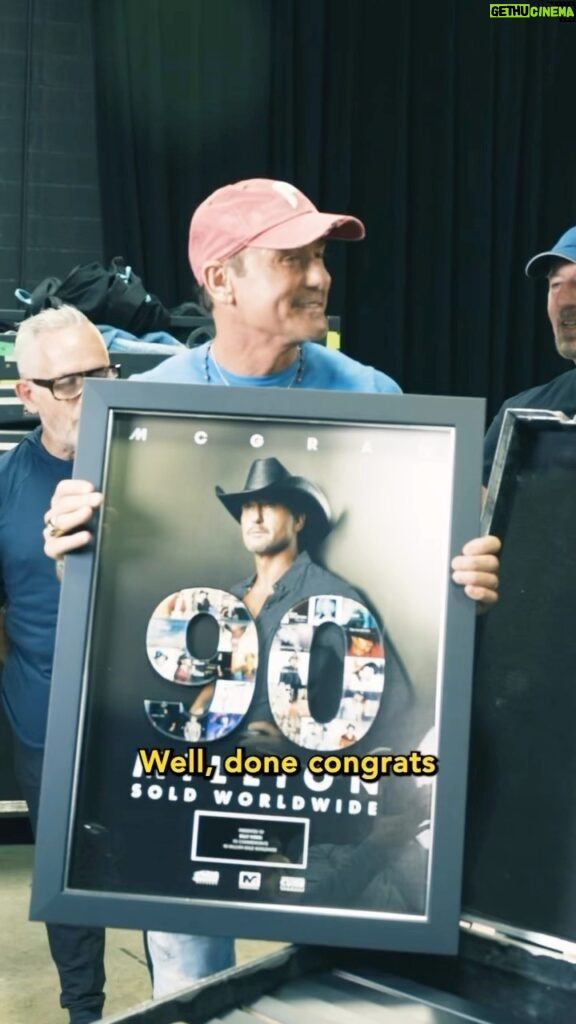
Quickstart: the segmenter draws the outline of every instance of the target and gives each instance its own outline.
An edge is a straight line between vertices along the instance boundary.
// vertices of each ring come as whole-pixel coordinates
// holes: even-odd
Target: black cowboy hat
[[[251,501],[257,501],[284,504],[291,509],[300,510],[306,514],[306,524],[304,530],[307,538],[313,535],[317,540],[331,529],[331,510],[327,498],[316,485],[302,477],[291,475],[278,459],[270,457],[254,460],[249,470],[244,489],[236,492],[225,492],[220,486],[216,486],[215,493],[219,499],[236,520],[240,521],[242,506]]]

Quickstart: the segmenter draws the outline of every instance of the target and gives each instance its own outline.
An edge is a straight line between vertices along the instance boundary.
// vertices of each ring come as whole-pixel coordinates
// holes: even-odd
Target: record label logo
[[[216,870],[200,869],[193,872],[192,880],[197,884],[210,885],[214,886],[219,883],[220,873]]]
[[[244,871],[239,872],[239,888],[246,890],[259,890],[261,885],[261,873],[257,872]]]
[[[281,876],[280,878],[279,887],[280,891],[284,892],[299,893],[304,893],[306,886],[305,878],[293,876]]]

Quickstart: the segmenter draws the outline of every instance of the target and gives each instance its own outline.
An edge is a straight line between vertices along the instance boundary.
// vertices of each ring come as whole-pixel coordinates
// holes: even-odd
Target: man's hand
[[[92,535],[88,529],[77,529],[89,521],[95,509],[102,505],[103,494],[96,491],[93,485],[86,480],[62,480],[58,485],[52,497],[50,507],[44,515],[45,528],[43,532],[44,540],[44,550],[47,556],[56,560],[61,559],[66,553],[83,547],[91,541]]]
[[[501,548],[501,543],[498,537],[487,535],[472,540],[465,544],[460,555],[454,557],[451,564],[452,570],[452,580],[456,583],[463,586],[467,596],[473,600],[488,605],[494,604],[498,597],[497,593],[499,581],[499,560],[497,556]]]

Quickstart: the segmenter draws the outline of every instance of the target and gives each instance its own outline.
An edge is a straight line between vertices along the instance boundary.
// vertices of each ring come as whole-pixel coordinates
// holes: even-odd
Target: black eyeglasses
[[[80,396],[83,390],[84,382],[86,377],[116,379],[120,376],[121,364],[113,364],[55,378],[49,379],[37,379],[31,378],[31,382],[39,386],[47,388],[56,400],[73,400]]]

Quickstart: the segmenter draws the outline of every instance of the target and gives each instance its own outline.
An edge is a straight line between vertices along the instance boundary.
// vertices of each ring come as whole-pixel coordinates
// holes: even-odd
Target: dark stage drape
[[[506,395],[547,379],[568,366],[556,356],[545,314],[545,285],[524,279],[524,263],[536,252],[549,247],[576,218],[576,139],[573,95],[576,48],[576,25],[547,19],[501,21],[489,18],[489,4],[478,0],[404,0],[394,5],[375,0],[95,0],[93,7],[99,146],[106,255],[123,254],[167,306],[193,297],[193,283],[185,255],[191,209],[215,187],[248,176],[271,176],[294,182],[325,209],[354,212],[366,221],[368,233],[365,243],[332,246],[329,260],[334,282],[329,311],[343,317],[345,351],[392,374],[407,391],[488,396],[491,411]]]

